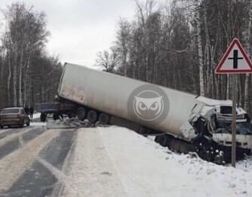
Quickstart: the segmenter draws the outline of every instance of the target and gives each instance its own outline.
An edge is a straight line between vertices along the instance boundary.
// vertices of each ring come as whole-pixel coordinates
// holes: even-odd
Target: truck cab
[[[203,97],[198,97],[197,101],[198,100],[201,104],[197,116],[195,116],[192,124],[195,126],[197,131],[197,127],[196,123],[199,125],[197,121],[201,118],[206,122],[202,123],[205,124],[205,129],[216,143],[220,145],[225,145],[223,146],[231,147],[232,143],[232,131],[231,127],[232,123],[232,101],[228,100],[223,101],[219,100],[210,99]],[[236,122],[236,130],[237,136],[236,134],[237,147],[244,149],[250,149],[252,146],[252,126],[250,118],[246,111],[240,107],[236,107],[236,114],[237,115]],[[198,129],[202,131],[202,128]]]

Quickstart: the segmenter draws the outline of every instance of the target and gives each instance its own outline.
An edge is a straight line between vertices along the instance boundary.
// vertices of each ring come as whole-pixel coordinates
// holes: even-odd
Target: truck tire
[[[167,139],[166,135],[162,135],[161,137],[160,135],[159,144],[164,147],[165,147],[167,143]]]
[[[198,137],[193,143],[195,147],[196,151],[200,158],[201,158],[207,161],[213,162],[215,158],[216,154],[216,151],[215,146],[212,141],[211,141],[207,139],[203,136],[202,137]]]
[[[110,120],[110,116],[108,114],[102,113],[99,115],[99,120],[98,118],[99,122],[99,123],[104,124],[108,124]]]
[[[43,113],[41,113],[40,118],[41,122],[45,122],[47,117],[47,114]]]
[[[77,116],[79,120],[83,121],[86,117],[86,109],[83,107],[79,107],[77,110]]]
[[[56,120],[60,119],[59,118],[59,114],[58,113],[54,113],[53,115],[53,119]]]
[[[87,119],[88,119],[90,123],[95,123],[97,120],[97,112],[93,110],[90,110],[87,115]]]

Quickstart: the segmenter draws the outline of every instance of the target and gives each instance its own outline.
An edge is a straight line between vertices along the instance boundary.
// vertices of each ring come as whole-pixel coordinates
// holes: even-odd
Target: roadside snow
[[[30,125],[33,126],[46,126],[48,124],[45,122],[30,122]]]
[[[74,181],[76,188],[71,192],[65,192],[66,196],[113,196],[148,197],[160,197],[164,196],[179,197],[183,196],[192,197],[226,197],[252,196],[252,160],[248,159],[247,161],[239,162],[236,169],[229,166],[219,166],[202,160],[198,158],[192,158],[188,155],[179,155],[171,152],[166,148],[161,147],[150,139],[141,136],[125,128],[112,127],[106,128],[82,129],[78,131],[77,141],[70,170],[68,175],[70,179]]]
[[[74,151],[73,159],[69,161],[70,167],[68,174],[67,172],[68,180],[70,186],[67,184],[63,190],[61,196],[68,197],[98,197],[102,196],[111,197],[121,197],[126,196],[120,181],[109,157],[108,156],[104,146],[97,129],[79,129],[76,141],[76,147]]]
[[[42,113],[34,113],[33,115],[33,119],[39,119],[41,114]]]

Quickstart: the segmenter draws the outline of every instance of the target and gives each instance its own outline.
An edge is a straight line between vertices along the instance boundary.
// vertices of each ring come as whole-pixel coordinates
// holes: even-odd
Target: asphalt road
[[[0,197],[33,197],[56,196],[59,189],[62,183],[56,174],[60,174],[64,167],[64,162],[72,149],[75,139],[76,133],[75,129],[47,129],[43,126],[29,126],[31,127],[4,129],[0,130]]]

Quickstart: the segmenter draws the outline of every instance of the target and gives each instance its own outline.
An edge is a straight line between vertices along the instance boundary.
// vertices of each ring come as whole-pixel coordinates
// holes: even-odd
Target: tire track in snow
[[[9,130],[7,129],[1,129],[0,131],[0,135],[1,135]]]
[[[0,184],[0,193],[8,190],[19,177],[28,169],[29,169],[33,162],[36,158],[40,151],[53,139],[59,135],[59,132],[58,132],[54,130],[47,130],[47,131],[43,133],[39,136],[34,139],[21,148],[13,152],[5,157],[1,160],[0,161],[0,177],[5,177],[3,178],[5,179],[2,178]]]
[[[57,177],[59,181],[58,184],[56,184],[52,192],[51,196],[54,197],[59,197],[63,196],[64,189],[66,188],[73,188],[77,187],[74,184],[74,183],[67,175],[69,171],[69,167],[71,162],[72,161],[74,156],[73,152],[74,152],[76,145],[77,131],[75,131],[76,133],[73,137],[73,142],[70,149],[69,148],[68,154],[67,154],[62,167],[61,171],[63,174],[64,179],[61,179]],[[50,169],[53,170],[55,169]],[[70,189],[66,189],[68,190]],[[56,174],[55,175],[56,177]]]
[[[62,195],[57,195],[61,187],[65,185],[71,185],[69,181],[65,182],[66,178],[62,169],[67,162],[67,156],[71,150],[72,145],[74,141],[76,132],[73,130],[59,130],[60,135],[51,140],[39,153],[32,164],[30,168],[25,171],[15,182],[10,189],[1,195],[16,197],[20,197],[27,196],[25,197],[44,196],[60,196]]]
[[[0,140],[0,147],[1,147],[13,140],[20,137],[21,136],[26,133],[34,129],[33,127],[28,127],[30,128],[24,128],[20,131],[21,130],[17,130],[18,133],[12,133],[9,135],[1,139]]]
[[[0,159],[1,159],[12,152],[19,148],[20,148],[29,141],[41,134],[41,133],[45,131],[45,129],[41,128],[36,128],[29,130],[26,132],[17,136],[11,136],[10,139],[5,139],[4,142],[0,148]],[[22,132],[21,130],[20,132]]]
[[[13,134],[16,134],[20,132],[24,131],[24,129],[29,129],[27,128],[12,128],[10,129],[9,127],[8,129],[0,130],[1,131],[2,131],[0,134],[0,140],[3,140],[4,138]],[[29,128],[31,128],[30,126]]]

